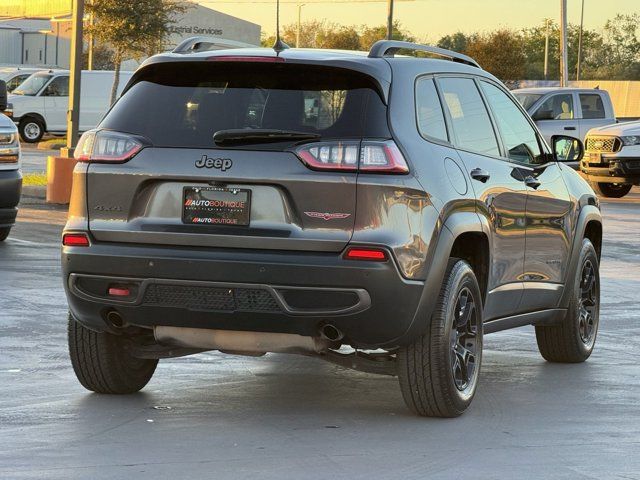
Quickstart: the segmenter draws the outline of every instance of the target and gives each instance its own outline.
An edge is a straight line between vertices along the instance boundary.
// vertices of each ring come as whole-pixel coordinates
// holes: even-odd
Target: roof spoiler
[[[257,46],[237,41],[213,37],[203,36],[197,36],[185,39],[172,50],[172,53],[187,54],[205,51],[229,49],[242,48],[255,48]]]
[[[429,53],[433,55],[445,58],[455,62],[466,64],[477,68],[481,68],[479,64],[470,57],[453,51],[436,47],[408,42],[389,40],[380,40],[373,44],[369,52],[368,58],[376,58],[393,57],[400,50],[404,50],[419,51]]]

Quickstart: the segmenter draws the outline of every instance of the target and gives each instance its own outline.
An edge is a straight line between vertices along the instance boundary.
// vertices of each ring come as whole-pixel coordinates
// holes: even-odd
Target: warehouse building
[[[32,65],[63,68],[69,68],[71,28],[70,16],[66,14],[53,18],[12,18],[3,20],[0,16],[0,65]],[[228,39],[255,45],[260,45],[261,26],[255,24],[194,3],[185,13],[181,14],[170,28],[170,34],[167,40],[167,47],[172,48],[186,38],[202,35]]]

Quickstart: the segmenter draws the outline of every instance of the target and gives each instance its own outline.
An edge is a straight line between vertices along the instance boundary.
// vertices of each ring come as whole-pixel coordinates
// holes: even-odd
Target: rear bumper
[[[625,183],[640,184],[640,157],[607,157],[603,156],[600,162],[595,163],[586,158],[581,161],[580,170],[589,177],[589,180],[593,182],[616,183]]]
[[[200,328],[290,333],[316,337],[322,324],[331,323],[344,333],[346,342],[359,347],[393,347],[395,341],[406,333],[414,318],[424,287],[424,282],[404,280],[393,261],[375,262],[343,260],[338,253],[259,252],[236,249],[217,249],[139,246],[108,243],[95,243],[88,247],[63,247],[62,260],[64,283],[71,311],[76,319],[90,328],[102,331],[112,330],[105,316],[111,310],[117,310],[128,324],[144,327],[161,325]],[[125,298],[109,297],[106,290],[112,285],[129,287],[131,295]]]
[[[19,170],[0,170],[0,227],[10,226],[14,224],[17,213],[17,206],[20,200],[22,184],[22,176]]]

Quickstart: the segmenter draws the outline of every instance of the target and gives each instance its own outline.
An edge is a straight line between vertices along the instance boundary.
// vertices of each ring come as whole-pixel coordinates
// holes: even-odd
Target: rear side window
[[[582,112],[582,118],[587,119],[596,119],[605,118],[605,111],[603,102],[601,96],[597,94],[579,94],[580,101]]]
[[[482,81],[480,83],[492,112],[504,144],[508,158],[515,161],[532,164],[542,163],[547,160],[542,155],[536,132],[524,115],[507,94],[494,85]]]
[[[456,145],[462,149],[496,157],[500,156],[497,140],[486,108],[474,81],[468,78],[445,78],[437,80],[443,95],[445,104],[450,116]]]
[[[421,78],[417,80],[416,89],[416,112],[418,129],[421,135],[427,137],[444,141],[448,141],[448,138],[444,116],[433,78]]]
[[[214,147],[213,136],[219,130],[253,128],[287,130],[320,134],[323,139],[348,138],[390,138],[385,106],[372,79],[358,72],[342,69],[295,64],[199,62],[176,62],[149,67],[125,93],[101,123],[101,127],[144,136],[156,146],[181,147]]]

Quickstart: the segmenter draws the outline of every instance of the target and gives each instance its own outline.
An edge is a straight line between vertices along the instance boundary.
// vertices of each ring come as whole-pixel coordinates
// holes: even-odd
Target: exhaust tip
[[[106,315],[107,320],[112,326],[116,328],[120,328],[124,327],[125,323],[125,322],[121,314],[114,310],[110,310]]]
[[[328,340],[332,342],[336,342],[341,340],[344,338],[344,334],[338,328],[331,324],[324,324],[320,329],[320,334],[323,339]]]

